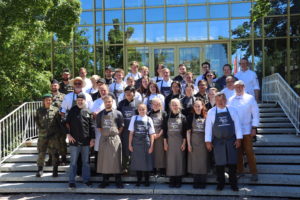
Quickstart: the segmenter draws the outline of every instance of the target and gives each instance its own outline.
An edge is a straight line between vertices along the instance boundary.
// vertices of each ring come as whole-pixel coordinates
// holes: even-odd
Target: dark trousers
[[[237,181],[236,172],[237,168],[236,165],[228,165],[229,172],[228,170],[229,176],[229,182],[231,186],[237,186]],[[224,186],[225,184],[225,166],[216,166],[217,179],[218,185],[220,185]]]

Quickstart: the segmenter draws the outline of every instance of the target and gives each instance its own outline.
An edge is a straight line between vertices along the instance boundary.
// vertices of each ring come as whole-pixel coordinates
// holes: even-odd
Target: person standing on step
[[[161,80],[161,81],[157,83],[160,93],[165,97],[167,97],[170,93],[171,95],[171,89],[172,79],[170,77],[170,70],[168,68],[164,68],[163,71],[163,80]]]
[[[137,112],[138,105],[142,102],[137,101],[134,97],[135,95],[135,88],[128,85],[125,89],[125,99],[120,102],[119,101],[118,107],[117,109],[123,114],[124,122],[124,127],[123,131],[121,135],[122,147],[122,160],[123,172],[127,175],[130,163],[130,152],[128,148],[129,136],[129,131],[128,129],[130,122],[131,119]]]
[[[204,104],[207,104],[209,101],[207,87],[207,82],[204,80],[200,80],[198,83],[198,93],[193,96],[197,97],[195,98],[200,100],[203,101]]]
[[[229,75],[230,76],[234,79],[234,81],[238,80],[237,78],[232,75],[232,66],[229,64],[225,64],[223,67],[223,76],[217,79],[216,82],[218,86],[218,90],[220,91],[224,89],[225,87],[226,89],[227,84],[226,79]]]
[[[169,113],[170,107],[170,101],[175,98],[181,99],[185,96],[183,94],[182,96],[181,88],[182,88],[180,83],[177,81],[173,81],[171,85],[171,91],[172,91],[170,95],[169,95],[165,98],[165,102],[164,111],[165,109],[166,113]]]
[[[158,64],[155,68],[155,77],[151,78],[151,79],[154,83],[158,83],[159,81],[163,80],[163,69],[166,68],[163,64]]]
[[[144,104],[140,104],[138,107],[138,111],[139,115],[132,116],[128,130],[130,131],[129,139],[129,143],[128,147],[131,153],[131,162],[130,169],[137,172],[137,181],[136,186],[140,186],[142,179],[143,174],[145,179],[144,185],[147,187],[150,185],[149,179],[150,173],[153,169],[153,160],[152,155],[154,144],[154,137],[155,131],[152,119],[147,116],[147,106]]]
[[[120,69],[116,69],[115,71],[115,75],[114,76],[115,80],[114,83],[112,83],[109,87],[109,91],[113,93],[115,96],[117,101],[119,97],[123,92],[125,87],[126,87],[126,83],[123,80],[124,74],[124,70]]]
[[[61,117],[59,113],[59,109],[52,105],[52,94],[44,94],[43,97],[43,103],[42,107],[38,108],[36,112],[35,119],[37,125],[38,131],[38,142],[37,146],[38,152],[38,157],[37,162],[38,170],[35,177],[41,177],[43,174],[43,170],[47,148],[49,153],[52,157],[53,172],[52,176],[57,178],[58,174],[58,155],[57,136],[61,127]]]
[[[69,188],[76,188],[75,179],[77,171],[77,162],[79,154],[81,154],[82,166],[82,173],[83,183],[87,186],[91,186],[92,184],[90,181],[90,170],[89,157],[90,147],[93,147],[95,143],[95,124],[92,115],[88,109],[87,109],[85,104],[86,98],[84,93],[79,93],[76,100],[76,106],[72,107],[67,117],[66,122],[66,126],[67,136],[69,143],[70,147],[70,160],[69,183]]]
[[[133,87],[137,88],[135,86],[135,81],[133,77],[128,77],[126,82],[127,86]],[[140,93],[136,91],[135,92],[135,97],[134,97],[137,101],[142,102],[142,97]],[[120,94],[118,98],[118,102],[120,102],[125,98],[125,94],[124,92]]]
[[[104,101],[105,109],[100,112],[97,116],[96,121],[97,127],[101,133],[100,144],[97,162],[97,172],[103,174],[103,180],[99,187],[104,188],[109,185],[109,178],[110,174],[115,175],[116,186],[119,188],[123,188],[121,177],[122,169],[122,145],[121,140],[119,136],[122,132],[124,125],[123,117],[121,112],[113,108],[113,98],[108,95],[102,98]]]
[[[163,145],[164,144],[163,135],[163,119],[166,118],[166,112],[163,111],[162,106],[161,100],[157,98],[153,98],[155,99],[152,99],[152,108],[148,115],[153,121],[155,131],[154,138],[154,150],[153,154],[154,160],[154,169],[157,171],[155,172],[161,176],[165,176],[166,162],[166,156]]]
[[[114,72],[115,71],[113,67],[109,65],[110,66],[106,66],[105,69],[105,77],[104,81],[105,79],[105,84],[109,86],[110,85],[114,82],[113,76]]]
[[[194,102],[193,109],[194,112],[189,115],[187,119],[188,123],[187,139],[188,153],[188,173],[192,174],[194,181],[193,186],[195,189],[200,188],[202,189],[206,187],[206,180],[208,169],[207,171],[208,163],[208,152],[206,148],[205,141],[205,126],[206,110],[204,105],[202,101],[197,100]]]
[[[181,83],[183,81],[184,81],[185,76],[187,72],[186,70],[186,66],[183,64],[179,64],[178,68],[179,70],[179,75],[175,77],[174,77],[173,81],[177,81]]]
[[[185,174],[186,166],[185,154],[186,144],[187,121],[185,116],[181,112],[182,107],[179,99],[172,99],[170,103],[170,112],[163,122],[164,140],[164,148],[167,153],[166,166],[166,175],[170,177],[170,187],[177,187],[177,188],[181,187],[181,177]]]
[[[62,76],[62,80],[59,84],[59,92],[65,94],[69,94],[67,93],[73,92],[73,88],[69,81],[70,81],[70,73],[69,69],[65,68],[63,71]]]
[[[245,85],[243,81],[239,80],[234,83],[235,95],[229,99],[228,105],[233,106],[237,110],[239,118],[241,122],[241,127],[243,135],[241,146],[238,150],[238,158],[237,171],[240,175],[244,172],[243,165],[243,154],[245,153],[247,157],[248,164],[250,169],[251,177],[251,181],[256,181],[258,180],[255,154],[253,150],[253,145],[252,138],[256,136],[257,130],[259,123],[259,109],[256,101],[255,100],[254,96],[250,95],[245,92]]]
[[[185,96],[181,99],[180,99],[182,107],[183,107],[182,112],[185,116],[187,116],[191,114],[193,110],[193,105],[196,99],[196,97],[194,97],[194,84],[190,84],[190,82],[185,88]]]
[[[92,81],[88,78],[87,77],[87,69],[83,67],[82,66],[79,70],[79,75],[82,79],[85,84],[84,83],[83,91],[86,92],[87,92],[87,90],[93,87]]]
[[[135,81],[141,78],[142,77],[140,73],[138,72],[139,68],[139,63],[136,61],[132,61],[130,64],[131,72],[130,72],[125,76],[124,81],[126,82],[128,77],[133,77]]]
[[[226,102],[227,103],[225,94],[220,92],[215,95],[216,102],[216,106],[210,109],[207,116],[205,124],[205,140],[207,149],[209,152],[213,151],[215,161],[217,177],[217,186],[216,190],[220,191],[224,189],[225,183],[225,166],[228,166],[229,170],[229,182],[233,191],[238,191],[236,171],[237,159],[237,149],[241,146],[242,133],[241,126],[238,114],[235,108],[226,106]]]
[[[141,84],[139,88],[136,90],[141,94],[142,98],[142,102],[144,102],[144,100],[146,97],[148,92],[148,88],[150,81],[148,76],[144,76],[146,77],[141,78]]]

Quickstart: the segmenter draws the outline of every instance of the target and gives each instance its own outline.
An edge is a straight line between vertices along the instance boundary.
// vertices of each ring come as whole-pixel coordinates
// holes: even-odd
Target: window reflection
[[[228,63],[227,54],[227,44],[213,44],[209,45],[205,45],[204,47],[205,53],[205,60],[209,62],[211,65],[211,69],[216,72],[217,77],[220,77],[223,73],[223,72],[222,68],[224,64]]]
[[[102,24],[102,11],[96,11],[96,24]]]
[[[291,19],[290,28],[290,35],[293,36],[300,36],[300,16],[291,16],[290,21]]]
[[[106,46],[105,53],[106,51],[105,58],[105,63],[110,65],[115,68],[123,68],[123,46],[119,46],[109,45],[111,46]]]
[[[142,22],[143,20],[143,10],[141,9],[127,9],[129,10],[125,10],[125,19],[126,23],[131,22]]]
[[[80,0],[81,2],[81,8],[84,9],[93,9],[93,0]]]
[[[121,23],[122,21],[122,10],[106,10],[105,13],[105,22],[106,24]]]
[[[179,63],[182,63],[186,65],[187,69],[187,71],[190,71],[194,73],[192,74],[200,74],[200,47],[192,47],[190,48],[180,48],[179,51],[179,59],[180,59]]]
[[[187,0],[188,4],[195,4],[206,3],[206,0]]]
[[[142,24],[130,24],[132,25],[127,25],[126,28],[126,32],[127,34],[125,35],[128,42],[133,43],[139,43],[144,42],[144,25]]]
[[[254,37],[262,37],[262,20],[257,20],[257,21],[252,24],[254,24],[254,28],[253,33],[254,31]]]
[[[265,33],[267,37],[285,36],[286,36],[287,20],[287,18],[285,17],[276,17],[268,18],[270,17],[266,18],[265,19]]]
[[[258,78],[260,81],[260,86],[261,84],[261,79],[263,75],[263,53],[262,44],[262,40],[254,40],[254,61],[253,68],[252,68],[257,74]]]
[[[174,48],[156,48],[158,49],[154,49],[154,61],[155,65],[153,66],[157,66],[158,64],[162,64],[167,67],[170,71],[171,76],[175,75],[174,74],[174,61],[175,57],[174,55],[175,53]]]
[[[97,0],[95,1],[96,5],[96,9],[101,9],[102,7],[102,0]]]
[[[210,17],[213,18],[225,18],[229,17],[228,12],[228,4],[224,4],[220,5],[211,5],[209,6],[210,10]]]
[[[93,24],[94,19],[93,12],[82,12],[80,16],[80,24],[82,25]]]
[[[158,24],[146,24],[146,42],[161,42],[165,41],[165,38],[164,33],[165,35],[164,28],[164,24],[160,23]]]
[[[122,44],[123,42],[123,33],[124,35],[122,27],[119,25],[114,25],[112,26],[105,26],[105,41],[109,43],[110,44]]]
[[[143,6],[143,2],[145,1],[141,0],[125,0],[125,8],[132,7],[142,7]]]
[[[76,66],[81,66],[76,68],[75,69],[75,73],[76,75],[80,73],[76,70],[79,70],[80,67],[84,67],[87,69],[88,75],[88,76],[92,76],[90,75],[94,74],[94,66],[93,51],[94,51],[93,47],[89,47],[83,46],[82,47],[78,47],[74,48],[75,54],[75,60]]]
[[[94,36],[93,38],[94,28],[92,27],[77,27],[75,31],[76,33],[77,34],[81,36],[79,39],[75,40],[75,44],[78,45],[90,45],[94,44]]]
[[[232,37],[233,39],[240,38],[245,38],[250,37],[251,24],[249,19],[239,19],[237,20],[232,20],[231,23],[231,29]]]
[[[221,20],[219,21],[211,21],[209,22],[209,26],[210,30],[209,37],[210,40],[225,39],[229,38],[229,21],[227,20]]]
[[[146,20],[147,22],[156,21],[163,21],[164,19],[164,8],[147,8],[146,11]]]
[[[233,72],[235,73],[239,71],[240,71],[240,67],[239,63],[241,58],[246,57],[247,59],[248,57],[249,63],[252,59],[249,58],[251,55],[251,42],[247,40],[242,40],[244,41],[232,41],[232,45],[231,43],[232,49],[231,56],[232,62],[234,66]]]
[[[105,8],[122,8],[122,0],[105,0]]]
[[[97,26],[96,29],[96,44],[102,44],[103,42],[103,38],[102,27],[101,26]]]
[[[130,47],[128,48],[127,49],[128,62],[127,64],[129,67],[131,61],[134,60],[139,62],[140,66],[148,66],[149,68],[149,51],[148,47]]]
[[[207,18],[206,10],[206,6],[189,6],[188,9],[188,19],[202,19]]]
[[[100,47],[96,47],[96,74],[102,74],[103,66],[104,68],[103,55],[103,48],[101,45]]]
[[[163,6],[164,4],[164,0],[147,0],[145,1],[146,5],[147,6]]]
[[[186,30],[185,23],[167,23],[167,41],[185,41],[186,39]]]
[[[167,19],[168,21],[173,20],[185,20],[185,8],[183,7],[169,7],[171,8],[167,8]]]
[[[228,2],[228,0],[207,0],[208,2],[213,3],[224,2]]]
[[[188,22],[188,40],[190,41],[203,40],[207,40],[208,38],[207,22]]]
[[[299,0],[290,0],[290,13],[293,14],[299,14],[300,13],[299,6]]]
[[[232,14],[232,17],[249,17],[251,13],[251,3],[234,3],[236,4],[231,4],[232,8],[231,6],[232,12],[231,10]]]
[[[287,14],[287,1],[289,0],[273,0],[275,1],[270,1],[271,5],[271,13],[270,11],[269,15],[274,15]]]
[[[300,66],[299,68],[300,60],[300,38],[294,38],[290,40],[291,46],[291,62],[290,66],[291,82],[292,87],[293,87],[298,94],[299,96],[300,92]]]
[[[181,5],[185,4],[185,0],[166,0],[166,4],[169,5]]]

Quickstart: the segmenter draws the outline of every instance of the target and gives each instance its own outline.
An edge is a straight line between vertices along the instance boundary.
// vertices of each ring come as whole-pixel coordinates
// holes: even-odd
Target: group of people
[[[69,188],[76,188],[75,178],[80,168],[83,182],[87,187],[91,185],[90,154],[95,156],[95,167],[96,173],[102,174],[103,179],[98,187],[104,188],[109,186],[109,176],[114,176],[117,188],[123,188],[122,175],[135,172],[137,178],[136,186],[144,185],[150,186],[149,178],[151,173],[170,178],[169,187],[181,187],[182,177],[189,173],[194,177],[193,188],[205,188],[207,175],[213,168],[217,177],[217,190],[222,190],[225,185],[225,168],[228,167],[229,181],[232,190],[238,192],[237,177],[244,175],[244,155],[246,155],[252,181],[258,181],[255,156],[252,145],[252,139],[256,134],[259,121],[259,111],[257,103],[259,99],[259,86],[256,74],[248,68],[248,60],[244,58],[240,60],[241,71],[232,76],[232,66],[226,63],[223,67],[224,75],[219,78],[211,71],[209,62],[201,63],[202,74],[195,78],[192,72],[188,72],[184,63],[178,66],[179,75],[171,79],[170,70],[162,64],[156,66],[155,77],[149,78],[149,69],[145,66],[140,67],[138,62],[133,61],[130,66],[131,70],[126,76],[122,69],[115,69],[110,66],[106,67],[104,79],[95,74],[89,79],[85,68],[80,69],[79,76],[70,80],[70,73],[68,69],[63,70],[61,83],[55,80],[51,81],[51,93],[43,95],[43,106],[37,110],[36,120],[39,131],[38,146],[39,155],[37,163],[38,167],[36,177],[42,177],[45,157],[48,150],[49,156],[48,165],[53,164],[53,177],[58,176],[58,165],[65,165],[67,149],[66,137],[69,143],[70,157]]]

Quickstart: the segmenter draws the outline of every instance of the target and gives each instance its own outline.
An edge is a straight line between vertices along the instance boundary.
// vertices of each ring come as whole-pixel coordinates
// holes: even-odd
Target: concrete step
[[[300,156],[298,155],[256,155],[256,162],[258,163],[275,164],[299,164],[300,162]]]
[[[38,153],[37,148],[38,147],[20,147],[17,151],[16,149],[16,154],[36,154]],[[69,148],[67,149],[68,151],[69,154]]]
[[[279,122],[277,123],[260,123],[259,126],[261,128],[276,128],[274,127],[279,128],[294,128],[293,124],[291,123],[285,123]]]
[[[261,118],[259,119],[260,123],[271,122],[277,123],[281,122],[279,123],[286,122],[290,122],[290,120],[286,117],[272,117],[268,118]]]
[[[278,107],[278,104],[274,103],[260,103],[258,104],[259,108],[271,108]]]
[[[296,132],[295,128],[258,128],[257,131],[260,134],[296,134]]]
[[[260,113],[268,113],[279,112],[283,112],[283,110],[279,107],[277,108],[259,108]]]
[[[36,162],[38,158],[38,154],[15,154],[17,155],[13,155],[6,160],[7,163],[23,163],[27,162],[28,163],[32,162]],[[69,161],[70,156],[68,154],[67,159]],[[47,162],[48,158],[48,154],[45,159]],[[91,161],[95,160],[93,159],[95,158],[91,157]]]
[[[254,144],[254,146],[264,146],[269,147],[274,146],[281,147],[285,146],[296,147],[300,147],[300,137],[292,134],[288,135],[276,135],[272,134],[264,135],[258,134],[257,136],[257,140]]]
[[[257,169],[259,174],[294,174],[300,175],[300,167],[298,165],[276,164],[278,165],[272,164],[257,164]]]
[[[266,117],[286,117],[286,114],[282,112],[276,112],[272,113],[260,113],[260,116],[261,118]]]
[[[268,155],[270,156],[275,154],[276,155],[287,155],[291,154],[296,155],[300,155],[300,147],[254,147],[254,150],[256,154],[263,155]]]

